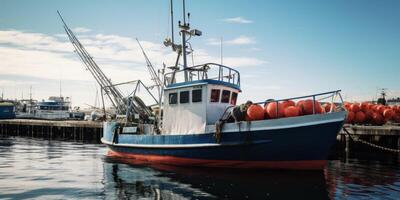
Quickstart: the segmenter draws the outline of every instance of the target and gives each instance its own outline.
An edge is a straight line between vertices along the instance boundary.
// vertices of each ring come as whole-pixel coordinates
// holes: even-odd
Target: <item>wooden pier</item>
[[[376,149],[384,151],[388,151],[396,153],[400,153],[400,126],[398,125],[369,126],[361,125],[347,125],[347,124],[343,127],[349,132],[347,133],[342,129],[338,137],[338,141],[344,146],[345,152],[350,151],[350,148],[356,148],[360,147],[365,149],[365,147],[372,149]]]
[[[33,137],[46,139],[69,140],[84,142],[90,142],[99,143],[102,136],[103,129],[102,122],[84,121],[78,121],[74,120],[66,121],[35,120],[31,119],[10,119],[8,120],[0,120],[0,135],[17,136]]]

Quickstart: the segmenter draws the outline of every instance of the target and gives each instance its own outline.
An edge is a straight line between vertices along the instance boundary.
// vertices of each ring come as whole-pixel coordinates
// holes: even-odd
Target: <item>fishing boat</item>
[[[11,119],[15,118],[15,105],[13,101],[7,101],[0,99],[0,119]]]
[[[43,100],[37,103],[35,110],[33,112],[33,118],[55,120],[68,119],[70,118],[70,114],[69,112],[71,107],[71,103],[68,97],[56,96],[51,96],[47,100]]]
[[[188,67],[186,56],[192,52],[187,43],[188,38],[199,36],[203,33],[196,29],[191,29],[186,21],[185,7],[183,4],[183,20],[179,25],[182,44],[176,44],[173,38],[173,28],[171,38],[165,40],[164,45],[173,49],[178,55],[174,66],[161,70],[161,74],[156,72],[141,46],[151,78],[155,85],[150,88],[158,88],[157,96],[152,96],[158,106],[156,110],[147,105],[136,94],[136,88],[129,97],[124,97],[118,89],[118,84],[114,84],[107,78],[60,16],[64,24],[64,28],[77,53],[87,68],[92,74],[119,113],[127,116],[122,120],[112,120],[104,122],[102,142],[110,148],[108,156],[134,160],[147,163],[201,167],[254,168],[289,169],[323,169],[331,147],[336,141],[336,137],[344,122],[347,112],[341,108],[342,99],[340,94],[340,90],[291,98],[258,102],[253,104],[278,103],[289,100],[312,99],[313,103],[313,113],[304,116],[248,121],[229,121],[233,110],[237,105],[238,95],[242,92],[240,73],[233,68],[215,63],[207,63]],[[331,109],[326,113],[317,113],[315,101],[322,99],[330,99],[330,103],[336,105],[336,109]],[[140,81],[132,81],[138,85],[144,84]],[[178,64],[182,59],[182,65]],[[171,16],[173,22],[172,11]]]

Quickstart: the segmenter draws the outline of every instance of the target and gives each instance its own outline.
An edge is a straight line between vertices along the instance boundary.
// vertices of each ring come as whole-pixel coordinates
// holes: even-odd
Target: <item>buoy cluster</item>
[[[290,100],[279,102],[270,102],[265,104],[264,107],[258,104],[251,104],[247,110],[246,121],[250,121],[270,119],[274,119],[288,117],[295,117],[305,115],[318,114],[322,114],[331,111],[331,106],[333,111],[337,110],[335,104],[325,103],[323,105],[318,101],[314,101],[310,99],[305,100],[301,100],[297,102]],[[313,101],[314,103],[314,109],[313,106]]]
[[[366,124],[379,125],[383,125],[387,123],[387,122],[391,122],[400,123],[400,106],[389,106],[374,104],[367,102],[357,103],[353,103],[345,102],[344,107],[348,110],[348,114],[346,119],[346,123],[353,124],[360,124],[364,125]]]

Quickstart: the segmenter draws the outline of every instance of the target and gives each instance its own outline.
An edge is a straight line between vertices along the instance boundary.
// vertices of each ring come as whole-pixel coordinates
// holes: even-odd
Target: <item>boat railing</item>
[[[240,73],[236,70],[232,68],[220,64],[214,63],[207,63],[203,64],[185,68],[185,69],[176,70],[172,72],[166,73],[164,76],[164,84],[167,86],[176,83],[180,82],[184,82],[186,80],[179,80],[183,73],[188,72],[188,81],[207,80],[216,80],[232,84],[236,86],[240,87]]]
[[[336,91],[332,91],[321,93],[303,96],[294,97],[290,98],[278,99],[279,100],[270,99],[265,101],[254,103],[252,104],[263,104],[264,106],[269,103],[276,102],[277,105],[281,102],[292,100],[298,100],[303,99],[312,98],[313,103],[312,107],[313,111],[313,114],[316,114],[316,101],[322,101],[328,99],[330,100],[330,109],[328,113],[333,112],[335,111],[333,106],[339,97],[339,106],[342,107],[343,103],[343,99],[340,93],[342,91],[340,90],[334,90]],[[276,106],[276,111],[277,117],[279,112],[279,107],[280,106]]]

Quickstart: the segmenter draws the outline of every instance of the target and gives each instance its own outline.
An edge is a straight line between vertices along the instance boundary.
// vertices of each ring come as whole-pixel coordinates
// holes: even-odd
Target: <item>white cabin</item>
[[[162,127],[162,134],[200,134],[205,132],[206,125],[215,124],[215,122],[221,118],[227,107],[236,105],[238,94],[241,92],[239,82],[239,76],[238,72],[222,65],[212,64],[218,66],[222,72],[224,69],[230,71],[230,78],[223,79],[223,73],[219,72],[221,77],[212,79],[208,79],[209,75],[201,76],[202,75],[196,76],[197,80],[190,79],[191,81],[167,84],[166,88],[164,90],[164,99]],[[234,76],[237,81],[232,81]],[[203,79],[198,77],[206,77]]]

